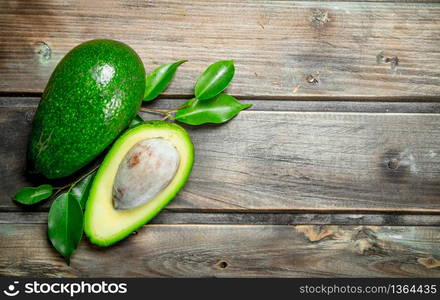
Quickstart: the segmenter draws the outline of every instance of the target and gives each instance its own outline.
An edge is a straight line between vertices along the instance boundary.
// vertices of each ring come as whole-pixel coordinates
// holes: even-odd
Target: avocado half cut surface
[[[179,191],[185,184],[190,174],[194,159],[194,148],[188,133],[179,125],[162,121],[150,121],[137,126],[127,131],[115,142],[102,163],[94,179],[86,206],[85,215],[85,231],[91,242],[101,246],[108,246],[124,238],[154,217]]]

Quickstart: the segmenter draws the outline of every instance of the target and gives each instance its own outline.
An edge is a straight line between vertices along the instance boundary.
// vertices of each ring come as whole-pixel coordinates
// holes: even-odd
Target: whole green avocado
[[[142,61],[133,49],[121,42],[110,40],[92,40],[81,44],[70,51],[59,63],[52,74],[44,91],[33,121],[31,135],[28,150],[28,160],[31,171],[40,173],[49,178],[61,178],[72,174],[84,166],[100,154],[129,124],[136,114],[141,104],[145,89],[145,71]]]

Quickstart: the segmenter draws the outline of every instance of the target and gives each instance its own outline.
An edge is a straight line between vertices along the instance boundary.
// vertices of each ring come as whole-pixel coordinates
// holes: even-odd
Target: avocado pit
[[[122,210],[132,209],[142,205],[153,199],[166,188],[175,176],[179,167],[180,159],[180,155],[175,146],[165,139],[159,138],[153,138],[140,141],[129,150],[122,161],[118,169],[113,186],[113,205],[115,209]]]

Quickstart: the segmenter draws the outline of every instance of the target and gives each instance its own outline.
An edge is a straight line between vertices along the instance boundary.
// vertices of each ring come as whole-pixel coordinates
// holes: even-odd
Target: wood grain
[[[4,276],[53,277],[241,277],[426,277],[440,277],[440,270],[438,263],[440,256],[440,229],[436,227],[386,227],[364,226],[313,226],[309,225],[289,226],[229,225],[154,225],[144,226],[137,234],[110,248],[98,248],[83,241],[75,254],[69,267],[48,243],[45,225],[25,225],[1,224],[0,232],[0,274]]]
[[[440,5],[434,1],[250,1],[105,1],[19,1],[0,1],[0,192],[0,276],[59,277],[440,277],[440,80]],[[19,206],[9,199],[19,187],[38,184],[46,180],[27,175],[25,171],[26,143],[38,98],[55,66],[65,53],[80,42],[96,38],[112,38],[126,42],[140,54],[148,70],[168,61],[188,59],[165,94],[153,107],[171,108],[190,95],[197,76],[208,64],[220,59],[234,59],[237,69],[236,78],[228,91],[254,106],[224,126],[187,127],[196,147],[196,165],[187,186],[170,205],[147,225],[125,240],[110,248],[99,248],[83,240],[69,267],[48,242],[46,222],[49,202],[30,207]],[[147,120],[155,116],[142,114]]]
[[[99,38],[112,38],[128,43],[138,52],[149,70],[162,63],[187,58],[190,62],[182,65],[167,95],[191,94],[195,78],[208,64],[220,59],[235,59],[238,74],[228,92],[242,97],[261,96],[271,98],[290,98],[380,99],[391,97],[397,99],[417,98],[438,100],[440,93],[439,71],[440,57],[440,6],[434,3],[329,2],[291,1],[133,1],[111,0],[104,4],[100,1],[38,1],[28,2],[8,0],[0,2],[0,92],[41,92],[56,64],[67,51],[82,41]]]
[[[414,99],[411,101],[395,101],[392,99],[384,99],[384,101],[347,101],[303,100],[272,100],[261,98],[244,99],[240,97],[240,102],[244,104],[252,104],[251,111],[280,111],[311,112],[365,112],[374,113],[440,113],[440,102],[434,101],[422,101]],[[41,95],[35,96],[0,96],[0,108],[17,107],[34,107],[38,105]],[[161,97],[152,102],[144,103],[144,107],[150,108],[169,109],[179,106],[188,99],[182,97],[171,99]]]
[[[187,127],[196,147],[195,165],[189,182],[168,208],[182,211],[221,211],[298,212],[302,211],[341,212],[383,212],[387,211],[415,213],[420,212],[440,212],[440,141],[439,114],[423,113],[370,113],[245,111],[232,121],[222,126]],[[9,199],[19,187],[42,182],[25,175],[25,157],[27,138],[34,107],[9,107],[0,110],[0,139],[3,144],[0,154],[0,168],[4,179],[0,184],[0,208],[4,211],[24,210]],[[47,204],[26,209],[38,211],[47,211]]]
[[[297,213],[237,212],[183,212],[179,210],[165,209],[149,222],[149,224],[217,224],[222,225],[226,224],[243,225],[349,225],[402,226],[440,226],[440,215],[436,214],[410,214],[388,213],[379,213],[373,214],[369,213],[355,214],[322,213],[318,212],[314,213]],[[47,212],[23,212],[0,212],[0,224],[47,224]]]

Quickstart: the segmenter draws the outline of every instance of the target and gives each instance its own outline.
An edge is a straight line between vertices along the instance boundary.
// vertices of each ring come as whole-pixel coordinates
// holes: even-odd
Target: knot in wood
[[[35,43],[35,51],[39,59],[39,62],[45,64],[43,63],[47,63],[50,60],[52,55],[52,51],[49,45],[46,43],[42,41],[39,41]]]
[[[312,26],[316,27],[317,28],[321,28],[325,26],[325,24],[329,22],[330,20],[328,12],[329,11],[317,9],[312,12],[312,16],[311,21]]]

